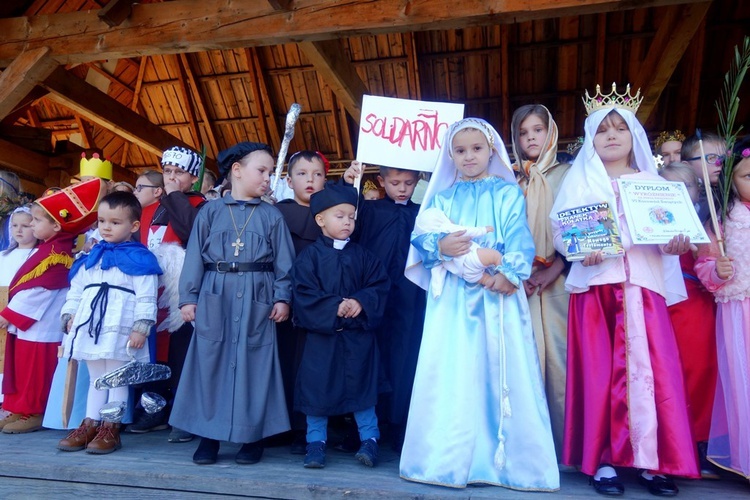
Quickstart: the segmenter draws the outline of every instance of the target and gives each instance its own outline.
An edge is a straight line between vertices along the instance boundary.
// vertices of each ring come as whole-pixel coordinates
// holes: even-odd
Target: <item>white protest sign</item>
[[[360,127],[356,159],[362,163],[431,172],[434,168],[444,135],[451,124],[463,118],[464,108],[463,104],[411,100],[365,95],[363,101]]]

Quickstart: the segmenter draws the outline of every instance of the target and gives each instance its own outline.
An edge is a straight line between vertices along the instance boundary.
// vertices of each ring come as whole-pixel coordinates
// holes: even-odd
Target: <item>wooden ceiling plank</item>
[[[178,85],[182,99],[182,106],[185,110],[187,119],[190,126],[189,128],[194,150],[199,149],[201,144],[200,133],[193,104],[193,98],[187,83],[187,77],[183,63],[179,55],[175,55],[172,60],[176,68],[178,76]]]
[[[502,136],[506,138],[510,138],[511,107],[510,102],[509,51],[510,28],[504,24],[501,28],[501,93],[501,110]]]
[[[335,93],[329,88],[329,92],[331,104],[331,108],[333,112],[332,116],[334,132],[334,143],[336,150],[337,159],[344,159],[344,148],[342,140],[342,126],[339,113],[337,113],[338,105],[337,99]]]
[[[607,13],[601,13],[597,15],[596,28],[595,53],[595,68],[594,72],[595,78],[594,84],[605,84],[603,80],[605,73],[606,36],[607,36]]]
[[[260,141],[269,145],[270,137],[270,133],[263,106],[263,99],[261,95],[259,80],[259,76],[256,72],[252,53],[254,49],[246,48],[244,51],[244,56],[246,60],[246,64],[250,78],[250,83],[255,109],[256,116],[258,117]]]
[[[217,134],[214,126],[210,118],[206,104],[206,100],[201,85],[196,77],[196,72],[189,57],[184,53],[179,56],[185,71],[188,80],[194,91],[195,99],[195,103],[206,130],[208,146],[215,155],[218,155],[220,148],[217,138]]]
[[[135,112],[138,112],[140,99],[141,90],[143,85],[143,81],[145,74],[146,67],[149,59],[145,56],[140,58],[138,65],[138,74],[136,79],[135,88],[133,92],[133,97],[130,105],[130,109]],[[131,145],[130,141],[125,141],[123,146],[121,158],[119,163],[124,167],[127,168]]]
[[[411,91],[411,97],[418,100],[421,100],[422,96],[420,80],[420,75],[416,44],[415,38],[417,34],[409,33],[403,34],[404,40],[403,42],[407,56],[407,63],[409,83]]]
[[[341,55],[345,54],[341,41],[333,40],[317,42],[303,42],[298,45],[307,58],[316,68],[320,74],[342,103],[352,117],[359,123],[361,114],[361,104],[363,95],[368,92],[367,86],[358,75],[356,69],[347,58]]]
[[[176,0],[171,2],[135,4],[129,19],[116,29],[110,28],[99,20],[95,11],[86,11],[0,19],[0,33],[4,33],[4,42],[0,47],[0,66],[6,65],[27,49],[49,46],[60,63],[64,64],[149,55],[200,51],[275,44],[291,42],[327,40],[343,36],[457,28],[518,22],[531,19],[543,19],[665,5],[683,4],[694,0],[589,0],[584,4],[579,0],[518,0],[463,2],[448,0],[412,0],[405,8],[403,0],[389,0],[350,2],[311,1],[294,8],[294,16],[284,11],[276,11],[269,5],[265,9],[256,2],[232,2],[232,8],[227,8],[226,0]]]
[[[646,123],[654,110],[663,91],[696,32],[703,21],[712,2],[704,2],[679,6],[669,7],[675,16],[675,22],[664,22],[659,27],[640,71],[633,83],[635,87],[641,87],[643,91],[643,100],[636,115],[642,123]]]
[[[13,112],[38,83],[46,78],[59,65],[50,55],[50,50],[47,46],[22,52],[0,75],[0,119],[4,118]]]
[[[100,9],[97,13],[98,18],[111,27],[115,27],[120,25],[131,15],[134,2],[133,0],[110,0],[104,8]]]
[[[259,119],[266,121],[266,113],[262,103],[269,103],[270,108],[267,113],[268,119],[267,126],[270,132],[270,138],[272,142],[269,142],[272,148],[278,148],[281,144],[281,139],[279,126],[275,116],[272,103],[265,78],[265,74],[261,63],[258,50],[252,47],[249,51],[250,59],[252,64],[254,79],[258,84],[261,98],[261,102],[257,104],[259,107]]]
[[[77,124],[78,130],[82,138],[82,146],[87,149],[95,148],[91,135],[83,119],[78,115],[76,115],[75,120]]]
[[[51,93],[49,98],[91,121],[134,143],[140,147],[160,157],[162,152],[169,147],[176,146],[191,147],[162,129],[84,81],[70,74],[63,68],[59,66],[41,85]]]

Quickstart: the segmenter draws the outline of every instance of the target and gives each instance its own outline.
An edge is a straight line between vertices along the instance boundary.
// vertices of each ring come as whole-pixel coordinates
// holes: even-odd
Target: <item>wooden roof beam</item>
[[[302,42],[298,44],[301,50],[315,67],[319,74],[332,90],[352,117],[359,123],[361,115],[361,106],[363,95],[368,92],[368,88],[359,76],[354,66],[345,55],[346,53],[341,41],[337,40],[314,42]]]
[[[643,100],[637,112],[637,116],[641,123],[646,123],[654,110],[663,91],[673,74],[689,44],[702,22],[712,2],[704,2],[680,6],[673,6],[668,9],[649,48],[647,56],[641,67],[637,76],[633,81],[633,86],[643,89]]]
[[[187,83],[187,78],[185,68],[178,54],[172,58],[173,62],[177,69],[180,93],[183,100],[189,126],[190,133],[193,143],[192,149],[199,150],[201,143],[200,132],[195,113],[194,108],[193,98]]]
[[[49,98],[81,115],[86,119],[134,143],[140,147],[160,157],[164,149],[174,146],[192,147],[175,137],[91,85],[69,73],[63,68],[59,66],[41,85],[50,92]]]
[[[186,54],[180,54],[179,59],[181,63],[188,81],[195,91],[195,98],[194,103],[204,123],[207,137],[207,148],[213,151],[214,155],[218,155],[220,148],[217,139],[217,135],[214,125],[210,119],[207,107],[205,103],[206,100],[199,82],[195,75],[195,70],[190,60]],[[199,142],[197,146],[199,150],[201,145]]]
[[[0,166],[13,171],[23,177],[40,183],[47,175],[50,163],[50,158],[46,156],[27,149],[12,142],[0,138]]]
[[[691,3],[698,0],[555,0],[479,0],[471,2],[456,2],[452,0],[390,0],[335,2],[328,0],[311,0],[295,7],[292,12],[274,10],[271,5],[257,2],[232,2],[228,4],[226,0],[176,0],[162,3],[134,4],[130,17],[114,30],[101,22],[96,12],[88,11],[0,19],[0,31],[3,35],[3,43],[0,47],[0,67],[7,65],[25,50],[49,46],[58,62],[64,64],[149,55],[181,53],[306,41],[315,41],[368,34],[460,28],[472,26],[515,23],[530,20],[622,10]]]
[[[59,64],[50,56],[50,49],[46,47],[41,47],[21,53],[0,75],[0,120],[11,114],[39,82],[47,78]]]
[[[133,0],[110,0],[106,6],[97,12],[97,17],[107,24],[110,27],[115,27],[120,25],[131,15],[134,2]]]

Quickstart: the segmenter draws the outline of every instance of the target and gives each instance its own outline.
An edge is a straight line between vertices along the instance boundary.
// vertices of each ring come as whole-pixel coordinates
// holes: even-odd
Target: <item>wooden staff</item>
[[[64,428],[67,428],[72,411],[74,400],[77,380],[78,364],[77,360],[71,358],[67,363],[67,368],[62,401],[62,424]],[[59,346],[59,357],[62,358],[63,354],[63,347]]]
[[[713,230],[716,236],[721,256],[723,257],[726,255],[724,247],[723,233],[720,226],[717,215],[708,171],[708,167],[706,162],[704,148],[702,140],[702,136],[700,130],[696,130],[696,135],[698,136],[702,168],[703,182],[711,218]]]

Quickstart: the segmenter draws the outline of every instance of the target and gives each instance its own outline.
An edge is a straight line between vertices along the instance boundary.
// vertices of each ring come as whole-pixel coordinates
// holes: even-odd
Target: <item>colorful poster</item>
[[[618,179],[619,187],[623,205],[631,236],[634,244],[666,244],[675,236],[682,234],[689,237],[692,243],[708,243],[709,239],[700,221],[685,185],[681,182],[629,180]]]
[[[364,95],[356,158],[360,163],[431,172],[434,168],[444,135],[451,124],[463,118],[464,104],[422,101]]]
[[[619,256],[624,254],[618,227],[608,203],[604,202],[596,204],[586,205],[557,213],[563,241],[566,250],[565,256],[568,261],[577,261],[582,260],[589,254],[595,251],[601,251],[605,258]]]

